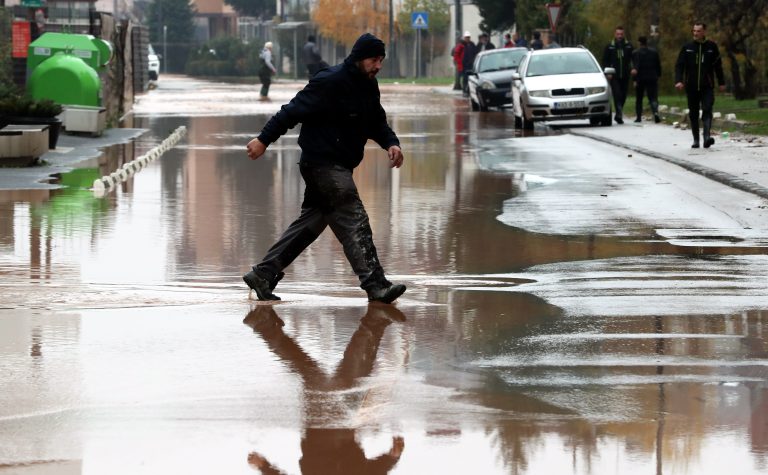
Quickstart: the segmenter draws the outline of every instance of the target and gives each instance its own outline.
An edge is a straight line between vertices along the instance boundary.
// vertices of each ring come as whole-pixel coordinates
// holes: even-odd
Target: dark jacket
[[[675,83],[684,82],[687,90],[700,90],[715,87],[715,74],[719,85],[725,84],[721,58],[717,45],[708,39],[703,42],[693,41],[684,45],[680,52],[675,65]]]
[[[463,56],[462,59],[463,70],[466,71],[473,69],[473,64],[478,51],[477,45],[470,41],[465,43]]]
[[[625,40],[618,42],[614,39],[605,47],[603,58],[603,68],[611,67],[616,70],[615,78],[622,80],[628,80],[630,77],[630,72],[632,64],[632,59],[633,47],[631,43]]]
[[[659,55],[656,50],[645,47],[640,47],[633,52],[632,61],[633,68],[637,70],[637,76],[634,78],[638,81],[657,81],[661,75],[661,64]]]
[[[377,81],[364,75],[353,62],[348,59],[341,64],[319,71],[297,95],[266,123],[258,137],[265,145],[269,145],[298,124],[302,123],[298,143],[302,150],[301,161],[305,163],[337,164],[353,170],[362,160],[366,142],[370,138],[386,149],[393,145],[399,145],[399,140],[387,123],[386,114],[380,103],[380,94]]]

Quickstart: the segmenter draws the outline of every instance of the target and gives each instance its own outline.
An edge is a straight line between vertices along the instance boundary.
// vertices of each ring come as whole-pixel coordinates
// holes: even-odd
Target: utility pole
[[[461,0],[454,0],[455,9],[455,13],[456,29],[454,37],[452,40],[455,41],[462,38],[463,24],[463,14],[462,9]]]

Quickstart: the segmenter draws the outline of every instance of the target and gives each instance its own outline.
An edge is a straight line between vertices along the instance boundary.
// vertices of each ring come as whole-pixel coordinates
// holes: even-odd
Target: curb
[[[768,188],[727,173],[697,164],[686,160],[680,159],[640,147],[626,144],[611,139],[585,132],[572,129],[569,132],[574,135],[583,137],[598,141],[620,148],[629,150],[655,158],[660,159],[679,166],[685,169],[736,189],[754,194],[762,198],[768,199]]]

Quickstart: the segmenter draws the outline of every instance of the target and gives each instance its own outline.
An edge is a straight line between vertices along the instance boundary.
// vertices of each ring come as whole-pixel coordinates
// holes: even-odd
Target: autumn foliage
[[[367,32],[372,33],[386,42],[388,41],[389,21],[389,0],[318,0],[311,17],[318,26],[319,31],[324,37],[333,39],[342,44],[351,47],[361,34]]]

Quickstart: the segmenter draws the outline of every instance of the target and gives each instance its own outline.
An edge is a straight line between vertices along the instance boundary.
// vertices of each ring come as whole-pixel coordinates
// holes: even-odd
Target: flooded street
[[[481,474],[768,474],[768,254],[765,240],[768,218],[765,201],[656,160],[538,125],[533,134],[522,136],[509,112],[472,113],[463,98],[418,86],[382,85],[382,102],[407,158],[401,170],[390,170],[386,153],[370,141],[355,180],[370,217],[379,256],[391,280],[405,283],[409,290],[393,305],[369,304],[332,233],[327,231],[288,268],[276,292],[284,301],[273,306],[251,300],[241,278],[298,215],[303,196],[296,128],[288,132],[257,161],[248,160],[244,146],[299,87],[282,81],[272,85],[270,102],[258,102],[258,86],[217,84],[166,75],[137,105],[131,126],[148,132],[61,176],[59,189],[0,190],[0,474],[476,473]],[[94,180],[154,147],[181,125],[188,133],[176,146],[101,199],[89,190]]]

